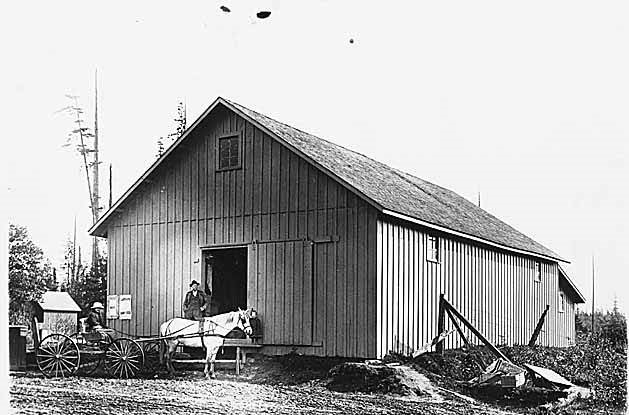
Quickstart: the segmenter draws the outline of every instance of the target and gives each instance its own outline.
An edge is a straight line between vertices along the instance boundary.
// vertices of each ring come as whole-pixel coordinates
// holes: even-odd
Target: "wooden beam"
[[[533,346],[534,346],[545,321],[545,318],[549,309],[549,304],[548,306],[547,304],[545,309],[541,315],[529,341],[528,346],[532,347]]]
[[[509,359],[499,350],[481,333],[463,316],[443,297],[441,301],[444,307],[446,307],[466,326],[494,353],[494,355],[503,359],[510,363],[514,363]]]
[[[463,340],[466,346],[466,347],[471,348],[471,344],[463,332],[460,326],[454,317],[450,309],[446,308],[445,310],[449,316],[450,320],[459,334]]]
[[[445,329],[445,319],[444,304],[445,300],[444,298],[444,294],[442,293],[439,298],[438,311],[438,326],[437,333],[443,333]],[[443,342],[439,342],[436,346],[436,352],[443,355],[444,349]]]

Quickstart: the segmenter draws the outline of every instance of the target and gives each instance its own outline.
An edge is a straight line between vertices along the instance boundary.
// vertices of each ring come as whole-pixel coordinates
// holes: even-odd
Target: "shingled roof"
[[[560,256],[454,192],[396,169],[356,152],[285,124],[231,101],[224,100],[230,105],[271,132],[333,173],[367,198],[373,201],[384,210],[398,213],[450,230],[496,243],[500,245],[549,257],[564,261]]]
[[[247,119],[299,153],[335,177],[385,214],[409,220],[447,232],[493,245],[539,256],[565,261],[557,254],[518,231],[454,192],[388,166],[371,158],[285,124],[229,100],[219,97],[195,122],[178,141],[171,146],[163,157],[156,161],[147,171],[90,230],[90,234],[95,234],[107,217],[160,163],[217,105],[221,104]]]

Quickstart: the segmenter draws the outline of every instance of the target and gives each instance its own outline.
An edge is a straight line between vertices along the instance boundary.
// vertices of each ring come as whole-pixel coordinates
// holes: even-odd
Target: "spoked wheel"
[[[46,377],[64,377],[69,376],[75,373],[79,367],[80,363],[80,353],[77,344],[68,336],[61,334],[52,334],[42,339],[36,351],[36,358],[39,369]]]
[[[160,345],[161,341],[151,341],[145,343],[143,348],[144,356],[144,372],[149,373],[154,373],[160,371]]]
[[[119,378],[131,378],[137,376],[143,368],[144,360],[144,352],[138,343],[132,339],[124,338],[118,338],[107,348],[105,355],[105,366],[108,373],[112,376]]]

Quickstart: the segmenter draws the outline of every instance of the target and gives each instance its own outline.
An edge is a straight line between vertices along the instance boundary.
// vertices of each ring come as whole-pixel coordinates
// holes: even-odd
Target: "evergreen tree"
[[[82,309],[86,314],[94,302],[98,301],[105,304],[107,289],[107,260],[104,256],[99,256],[96,268],[92,267],[88,269],[80,264],[77,264],[77,270],[75,278],[68,281],[63,285],[63,290],[67,291]]]
[[[33,243],[26,228],[10,224],[9,229],[9,321],[14,324],[18,323],[23,324],[28,323],[28,313],[29,302],[39,300],[46,290],[57,290],[57,285],[53,269],[49,260],[45,259],[42,249]]]

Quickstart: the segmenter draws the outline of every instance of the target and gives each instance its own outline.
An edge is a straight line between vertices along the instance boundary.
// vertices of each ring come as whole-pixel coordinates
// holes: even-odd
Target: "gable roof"
[[[217,105],[223,105],[252,123],[326,172],[363,198],[384,214],[400,218],[462,237],[508,250],[539,257],[567,262],[554,252],[521,233],[456,193],[391,167],[358,153],[285,124],[229,100],[219,97],[208,108],[164,154],[144,174],[89,231],[90,235],[104,236],[106,231],[102,226],[110,215],[129,195]]]
[[[43,293],[42,298],[37,302],[44,311],[52,311],[75,312],[81,312],[81,309],[74,300],[67,292],[48,291]]]
[[[584,296],[566,272],[563,267],[559,266],[559,285],[563,288],[567,288],[566,292],[574,298],[574,303],[585,303],[586,300]]]

